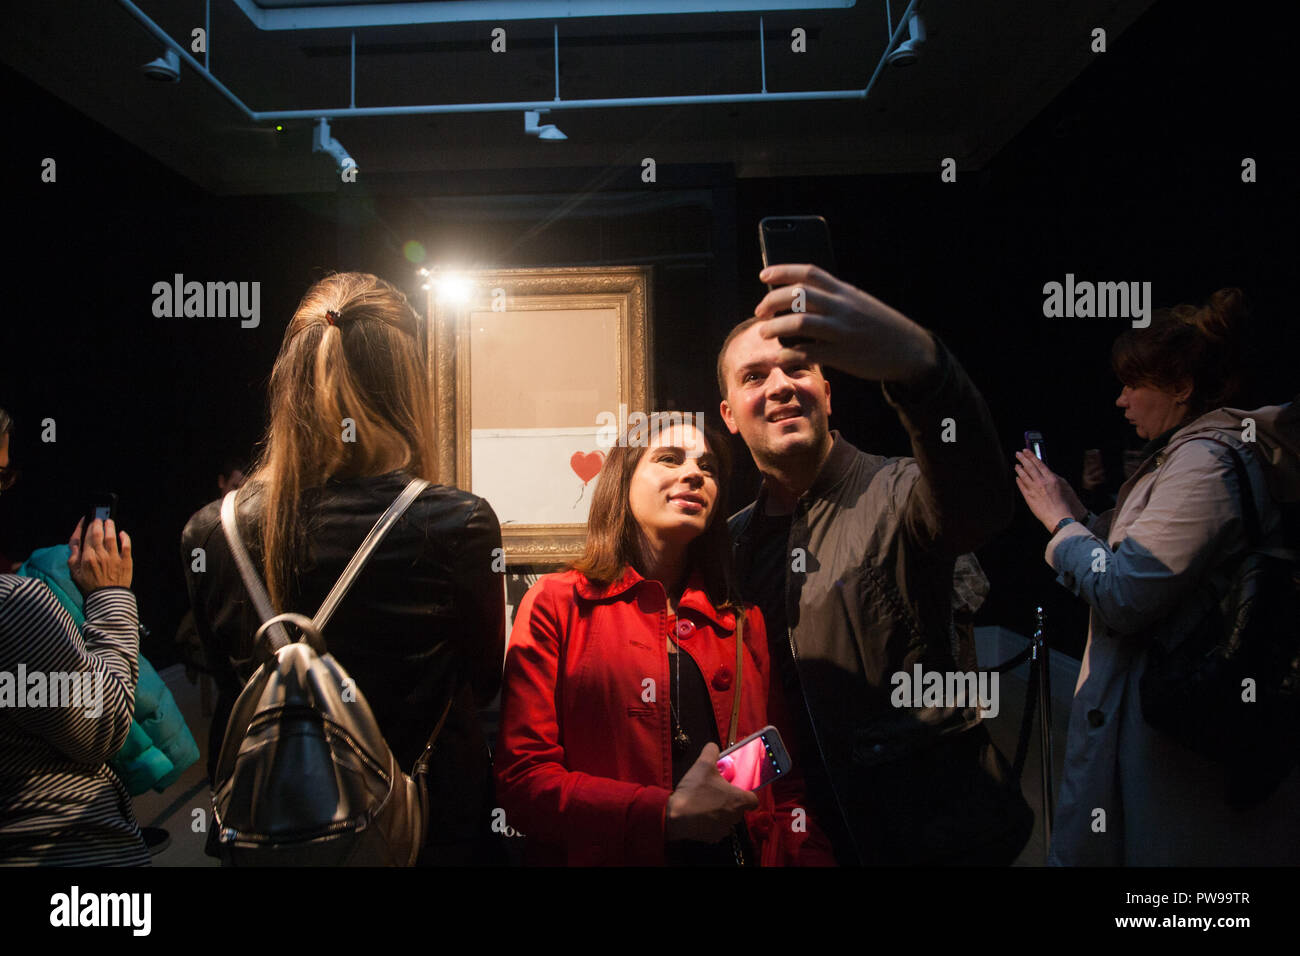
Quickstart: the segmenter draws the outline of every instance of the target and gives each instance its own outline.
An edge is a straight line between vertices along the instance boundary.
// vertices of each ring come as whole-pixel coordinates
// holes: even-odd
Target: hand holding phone
[[[790,217],[766,217],[759,222],[759,240],[764,268],[779,264],[813,264],[829,273],[834,273],[834,256],[828,226],[825,219],[819,216],[794,216]],[[812,342],[807,336],[780,336],[779,342],[789,349]],[[769,290],[777,287],[768,282]]]
[[[1088,512],[1068,482],[1052,471],[1034,452],[1030,446],[1016,453],[1017,463],[1014,468],[1017,485],[1031,511],[1049,532],[1053,532],[1064,517],[1079,519]]]
[[[668,841],[691,840],[707,843],[715,843],[727,837],[735,824],[742,821],[745,812],[758,808],[759,802],[754,794],[727,782],[717,768],[719,753],[716,744],[708,743],[702,750],[700,756],[681,779],[669,798],[665,821],[665,836]]]
[[[84,526],[87,531],[96,520],[102,521],[117,520],[118,497],[115,493],[107,492],[97,492],[91,496],[89,503],[84,513]],[[82,538],[84,544],[84,530]]]
[[[1024,432],[1025,447],[1030,449],[1038,460],[1045,463],[1045,442],[1041,432],[1034,430],[1028,430]]]
[[[84,517],[79,520],[69,540],[70,555],[68,565],[71,576],[84,596],[102,587],[130,587],[133,574],[131,540],[126,532],[118,532],[113,518],[88,520]]]
[[[800,360],[838,369],[862,379],[889,382],[916,382],[936,370],[940,355],[935,338],[917,323],[870,294],[818,268],[805,265],[776,265],[767,267],[759,279],[777,286],[755,306],[754,317],[765,320],[758,327],[760,337],[780,339],[783,346],[796,352]],[[812,340],[803,345],[787,345],[788,336],[810,336]],[[796,310],[799,298],[804,299],[804,308]]]

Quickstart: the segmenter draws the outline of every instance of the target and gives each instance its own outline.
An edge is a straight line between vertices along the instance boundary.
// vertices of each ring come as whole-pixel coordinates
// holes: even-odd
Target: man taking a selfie
[[[810,807],[832,839],[841,864],[1008,864],[1017,856],[1032,829],[1032,813],[981,723],[979,700],[895,704],[895,674],[973,672],[975,648],[952,627],[953,567],[958,556],[983,544],[1012,520],[1013,484],[986,404],[955,359],[934,335],[887,305],[813,265],[773,265],[759,275],[773,289],[724,342],[717,361],[722,417],[730,431],[743,437],[764,480],[757,500],[730,520],[742,595],[762,607],[771,644],[774,678],[783,680],[792,716],[790,748],[807,781]],[[861,452],[828,428],[832,388],[822,374],[823,364],[881,384],[909,436],[913,457],[889,459]]]

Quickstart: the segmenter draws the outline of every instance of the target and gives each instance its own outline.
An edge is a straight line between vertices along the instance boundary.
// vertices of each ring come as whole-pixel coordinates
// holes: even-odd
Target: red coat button
[[[676,634],[679,639],[686,639],[691,637],[695,630],[695,626],[693,622],[687,619],[682,619],[677,622],[676,629]]]
[[[728,666],[721,666],[714,673],[711,683],[713,688],[718,691],[726,691],[731,687],[733,674]]]

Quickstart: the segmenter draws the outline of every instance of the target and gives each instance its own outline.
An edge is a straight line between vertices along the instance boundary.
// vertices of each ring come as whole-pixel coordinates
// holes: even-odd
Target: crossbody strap
[[[311,622],[318,632],[322,631],[373,553],[391,528],[430,482],[417,478],[411,480],[372,528],[334,585]],[[268,594],[242,541],[236,519],[235,492],[231,491],[223,500],[221,510],[222,525],[241,575],[261,620],[265,622],[276,616]],[[277,622],[268,630],[272,653],[291,642],[282,625]]]
[[[727,744],[729,748],[736,743],[737,730],[742,688],[743,662],[743,636],[745,615],[743,610],[736,612],[736,667],[735,692]]]

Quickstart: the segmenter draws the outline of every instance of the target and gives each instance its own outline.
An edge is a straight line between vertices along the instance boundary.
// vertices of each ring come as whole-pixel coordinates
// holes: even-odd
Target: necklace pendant
[[[678,726],[673,739],[674,748],[680,753],[686,753],[690,745],[690,737]]]

